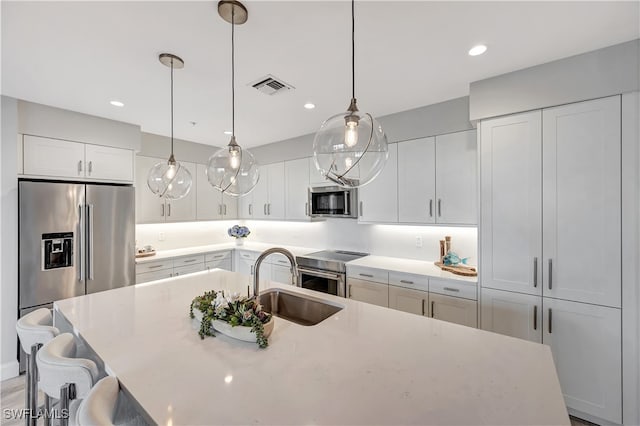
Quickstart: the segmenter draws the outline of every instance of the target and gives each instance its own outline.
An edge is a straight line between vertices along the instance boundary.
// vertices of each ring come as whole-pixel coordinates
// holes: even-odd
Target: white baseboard
[[[0,380],[4,380],[16,377],[19,375],[19,364],[17,360],[5,363],[0,366]]]

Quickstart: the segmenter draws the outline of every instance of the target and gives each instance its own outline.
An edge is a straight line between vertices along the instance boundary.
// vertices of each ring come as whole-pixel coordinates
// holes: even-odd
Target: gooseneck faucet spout
[[[255,263],[254,270],[253,293],[254,297],[258,298],[259,292],[259,273],[261,264],[264,259],[270,255],[275,253],[279,253],[285,255],[288,259],[291,265],[292,283],[295,287],[297,285],[298,273],[297,263],[296,262],[295,257],[289,250],[282,248],[278,247],[274,247],[266,250],[258,257]]]

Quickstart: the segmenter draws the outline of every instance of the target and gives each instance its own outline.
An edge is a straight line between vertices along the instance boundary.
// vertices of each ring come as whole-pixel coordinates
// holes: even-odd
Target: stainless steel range
[[[368,253],[363,253],[335,250],[337,251],[327,250],[296,257],[296,261],[298,265],[298,284],[300,287],[338,296],[345,297],[346,293],[346,262],[352,261],[368,255]]]

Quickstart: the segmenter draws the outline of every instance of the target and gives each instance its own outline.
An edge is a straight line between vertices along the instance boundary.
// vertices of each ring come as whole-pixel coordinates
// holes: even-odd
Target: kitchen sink
[[[318,299],[280,289],[270,289],[260,293],[259,299],[264,311],[269,312],[275,316],[281,318],[288,320],[300,325],[309,326],[316,325],[329,317],[343,309],[343,308]]]

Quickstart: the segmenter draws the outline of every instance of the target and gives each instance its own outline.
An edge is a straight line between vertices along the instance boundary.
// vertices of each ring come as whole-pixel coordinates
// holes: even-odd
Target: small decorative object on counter
[[[440,254],[439,261],[442,262],[444,261],[444,256],[446,255],[446,251],[445,249],[446,245],[445,244],[445,240],[440,240]]]
[[[450,252],[452,248],[451,243],[451,236],[445,236],[445,255],[449,253]]]
[[[260,348],[266,348],[268,344],[268,337],[272,332],[274,323],[272,315],[264,311],[255,297],[249,297],[241,296],[238,292],[225,297],[224,291],[212,291],[205,292],[202,296],[195,297],[190,306],[190,317],[199,321],[199,334],[202,340],[206,336],[214,336],[214,330],[230,337],[245,341],[256,342]]]
[[[142,248],[137,248],[135,257],[138,258],[147,257],[152,256],[156,254],[156,250],[150,245],[147,245]]]
[[[250,230],[245,226],[234,225],[234,226],[228,229],[228,235],[235,238],[236,245],[240,246],[243,245],[244,239],[250,235]]]
[[[467,264],[469,258],[461,258],[454,252],[450,251],[444,256],[443,260],[443,264],[447,266],[454,266],[460,264]]]

